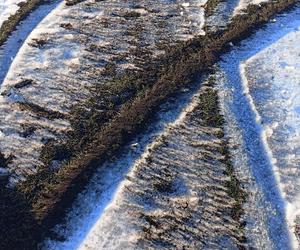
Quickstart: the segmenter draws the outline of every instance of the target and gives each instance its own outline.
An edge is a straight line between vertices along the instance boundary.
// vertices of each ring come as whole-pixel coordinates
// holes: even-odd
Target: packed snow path
[[[241,171],[241,179],[244,176],[248,165],[250,174],[258,185],[258,189],[253,189],[253,198],[248,207],[254,206],[267,208],[255,210],[256,222],[248,223],[249,235],[253,233],[258,223],[265,224],[273,243],[272,248],[281,249],[287,249],[283,225],[285,220],[288,224],[289,230],[292,247],[298,249],[299,245],[295,236],[296,225],[299,225],[300,205],[300,117],[299,113],[300,101],[300,7],[284,16],[279,16],[264,28],[256,33],[253,37],[242,42],[241,46],[236,47],[228,54],[222,58],[220,80],[220,92],[224,102],[224,106],[229,125],[228,129],[229,135],[233,137],[238,149],[231,154],[235,156],[235,167]],[[260,247],[265,249],[266,245],[259,245],[258,238],[263,243],[265,233],[259,232],[254,239]]]

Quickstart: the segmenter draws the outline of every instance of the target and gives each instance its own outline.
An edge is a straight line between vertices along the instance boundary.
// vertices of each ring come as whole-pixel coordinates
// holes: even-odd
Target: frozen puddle
[[[249,199],[247,213],[253,213],[256,220],[248,224],[248,236],[256,247],[265,249],[269,247],[279,249],[288,249],[288,241],[292,244],[292,248],[298,249],[298,244],[294,233],[296,221],[300,219],[300,184],[300,73],[300,9],[298,8],[291,13],[277,18],[265,28],[223,57],[221,65],[221,95],[224,102],[224,109],[228,121],[232,121],[228,128],[229,134],[236,137],[235,142],[242,145],[235,153],[236,157],[235,165],[241,172],[241,176],[245,175],[247,167],[250,175],[252,175],[256,183],[248,186],[253,192]],[[268,234],[271,240],[270,245],[264,245],[268,242],[263,240]],[[285,220],[290,232],[289,237],[285,232]],[[256,230],[260,228],[267,228],[268,230]],[[266,225],[258,228],[259,224]]]

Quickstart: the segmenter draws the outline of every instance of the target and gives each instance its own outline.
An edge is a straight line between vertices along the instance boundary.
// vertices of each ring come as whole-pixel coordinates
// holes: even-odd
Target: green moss
[[[214,127],[218,128],[222,128],[222,127],[224,123],[224,118],[220,115],[218,101],[218,95],[216,90],[212,88],[209,88],[204,92],[200,95],[199,99],[202,106],[201,113],[201,118],[206,126]]]

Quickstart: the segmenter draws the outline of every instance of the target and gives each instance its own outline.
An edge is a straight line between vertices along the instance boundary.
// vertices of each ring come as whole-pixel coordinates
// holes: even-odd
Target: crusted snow
[[[299,37],[299,8],[287,16],[278,17],[276,22],[270,24],[250,39],[246,40],[242,45],[223,57],[221,65],[221,71],[217,75],[220,85],[220,95],[223,111],[228,123],[227,131],[232,147],[233,162],[240,180],[249,195],[244,207],[245,211],[244,219],[248,222],[245,229],[248,242],[250,246],[259,249],[284,249],[297,248],[297,243],[293,234],[294,218],[298,210],[298,193],[296,193],[299,180],[297,176],[299,165],[297,148],[299,141],[298,122],[299,104],[297,100],[299,85],[299,73],[293,72],[299,68],[299,46],[296,41]],[[133,247],[138,239],[137,227],[131,227],[130,211],[142,209],[140,204],[131,210],[132,202],[127,194],[140,189],[129,190],[133,180],[139,180],[135,175],[146,165],[145,160],[155,150],[151,149],[162,142],[158,139],[159,143],[155,142],[146,149],[142,150],[143,154],[135,158],[130,155],[121,161],[110,165],[109,171],[104,173],[100,171],[86,191],[80,195],[68,218],[67,230],[63,225],[57,229],[61,235],[67,238],[65,242],[48,241],[46,246],[50,249],[73,249],[78,248],[86,249],[129,248]],[[193,101],[189,107],[174,124],[175,130],[182,131],[184,120],[189,112],[196,108]],[[172,131],[171,126],[166,128],[162,136],[164,141]],[[278,140],[277,134],[281,132],[291,132]],[[156,211],[155,215],[161,214],[164,210]],[[128,178],[123,179],[129,169]],[[132,144],[133,149],[140,144]],[[278,165],[279,159],[284,165]],[[286,181],[282,176],[288,177]],[[292,148],[292,154],[288,153]],[[282,129],[283,124],[287,126]],[[285,96],[287,100],[281,98]],[[290,185],[295,182],[295,186]]]
[[[26,2],[26,0],[1,0],[0,3],[0,27],[2,26],[3,22],[7,20],[10,16],[16,13],[16,12],[19,8],[19,4],[22,2]]]
[[[300,23],[299,16],[300,12],[299,8],[286,16],[279,16],[276,22],[271,23],[265,28],[223,57],[220,65],[222,70],[216,75],[220,84],[220,95],[223,111],[228,123],[226,131],[231,139],[233,162],[240,180],[249,195],[244,207],[245,213],[244,218],[247,222],[245,230],[249,246],[259,249],[284,249],[297,248],[297,243],[293,233],[295,217],[299,211],[298,188],[299,179],[298,175],[299,161],[299,119],[299,73],[295,72],[299,67],[299,29]],[[184,123],[188,113],[193,111],[196,102],[192,102],[188,109],[183,112],[177,122],[172,126],[166,128],[160,139],[149,145],[142,155],[134,160],[131,156],[122,161],[112,165],[121,175],[110,172],[106,174],[100,173],[95,179],[87,191],[80,195],[71,212],[67,229],[63,226],[59,227],[61,235],[67,238],[66,242],[48,241],[48,248],[63,249],[73,249],[79,247],[83,249],[131,248],[137,243],[139,230],[131,224],[133,211],[143,209],[147,211],[139,198],[130,200],[132,193],[144,190],[148,183],[144,183],[138,188],[132,184],[139,180],[138,173],[142,173],[146,165],[145,159],[160,147],[161,141],[169,143],[169,136],[176,138],[174,131],[180,134],[187,127]],[[168,151],[164,148],[162,156],[154,153],[155,159],[161,161]],[[181,156],[184,152],[173,151],[172,165],[177,154]],[[164,210],[158,210],[153,215],[164,214]],[[190,152],[191,158],[194,153],[187,147],[182,147]],[[123,180],[127,170],[130,170],[128,177]],[[204,221],[200,226],[208,226]],[[191,160],[186,155],[184,160]],[[180,140],[175,140],[179,146]],[[136,207],[132,208],[137,200]],[[134,143],[133,148],[138,145]]]
[[[2,83],[9,69],[11,64],[23,43],[32,31],[57,5],[60,0],[56,0],[49,3],[45,3],[40,5],[32,12],[28,15],[26,19],[21,22],[16,29],[8,38],[4,45],[0,46],[0,83]]]
[[[96,228],[107,207],[115,200],[116,193],[122,191],[123,183],[127,181],[126,177],[132,169],[134,165],[141,161],[141,158],[145,158],[149,154],[149,150],[160,138],[168,127],[175,124],[180,124],[186,115],[187,111],[191,111],[194,105],[188,105],[192,97],[188,93],[180,99],[161,108],[162,112],[159,113],[157,121],[148,131],[125,149],[124,152],[116,162],[109,162],[104,164],[97,172],[86,189],[79,195],[67,216],[67,225],[56,225],[55,232],[66,239],[63,242],[50,239],[45,240],[44,249],[59,249],[63,250],[76,249],[85,242],[87,236],[91,237],[91,229]],[[88,244],[93,244],[97,239],[93,240]],[[124,222],[120,221],[125,226],[129,226]],[[119,239],[116,244],[121,242]]]
[[[296,239],[295,233],[295,224],[299,223],[300,203],[299,197],[300,185],[299,171],[300,161],[299,157],[300,143],[299,111],[300,77],[299,71],[300,59],[300,48],[299,44],[300,32],[300,12],[299,8],[285,16],[278,16],[275,22],[268,24],[265,30],[260,31],[250,39],[245,40],[242,45],[223,57],[220,89],[225,113],[229,124],[228,132],[234,139],[234,143],[240,146],[233,152],[236,168],[240,170],[240,177],[244,176],[247,171],[254,179],[249,181],[248,189],[253,191],[246,207],[246,213],[256,217],[256,222],[247,223],[248,238],[252,241],[254,246],[265,249],[269,247],[279,249],[299,248],[299,244]],[[258,222],[266,225],[261,227],[255,226]],[[272,241],[268,243],[265,239],[269,237]]]
[[[44,144],[43,140],[55,138],[55,134],[61,133],[67,130],[69,125],[67,121],[56,119],[50,122],[46,118],[35,115],[28,111],[19,108],[17,104],[29,102],[37,102],[36,97],[40,96],[44,104],[49,107],[51,104],[50,98],[51,94],[38,88],[35,85],[26,87],[27,91],[22,93],[22,90],[11,87],[24,79],[21,75],[22,70],[27,69],[25,78],[29,71],[34,72],[40,65],[37,64],[36,59],[44,56],[29,45],[33,38],[44,32],[57,31],[57,20],[59,20],[58,13],[62,13],[63,4],[46,17],[28,37],[11,65],[7,75],[1,86],[0,107],[0,114],[1,120],[0,124],[1,138],[0,146],[1,152],[7,156],[12,154],[14,157],[9,169],[13,174],[12,183],[23,178],[24,175],[34,173],[36,170],[35,166],[42,165],[39,161],[39,151]],[[43,6],[37,9],[36,13],[32,13],[28,18],[13,35],[12,38],[20,37],[28,32],[34,23],[56,6],[57,0],[51,4]],[[1,59],[5,63],[9,65],[10,62],[4,60],[10,55],[14,56],[15,48],[11,47],[11,44],[5,44],[3,48]],[[34,132],[30,137],[26,137],[21,134],[29,127],[34,128]],[[36,74],[32,73],[32,79],[29,74],[30,79],[35,80]],[[2,71],[4,73],[7,65],[2,65]],[[58,93],[51,98],[59,98]]]

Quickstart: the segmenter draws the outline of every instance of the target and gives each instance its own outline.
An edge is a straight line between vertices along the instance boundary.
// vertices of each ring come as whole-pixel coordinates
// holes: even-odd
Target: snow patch
[[[1,0],[0,3],[0,27],[1,27],[4,21],[8,20],[8,18],[12,15],[16,13],[19,8],[19,4],[23,2],[25,2],[28,0]]]
[[[248,6],[248,5],[252,4],[254,5],[258,5],[264,2],[268,2],[270,0],[240,0],[234,11],[234,12],[233,16],[234,15],[242,14],[244,9],[245,10]]]

